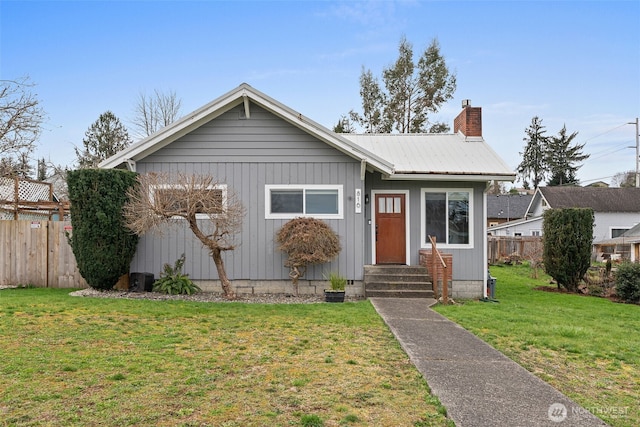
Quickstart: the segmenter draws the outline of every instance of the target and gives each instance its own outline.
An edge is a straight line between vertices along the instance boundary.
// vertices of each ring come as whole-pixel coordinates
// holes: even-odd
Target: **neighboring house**
[[[640,223],[639,223],[623,234],[620,238],[624,239],[625,243],[629,244],[630,248],[629,253],[629,259],[633,262],[640,262]]]
[[[287,255],[278,251],[274,236],[283,224],[294,217],[311,216],[326,220],[341,238],[342,250],[337,259],[327,265],[311,266],[306,272],[304,286],[318,284],[317,292],[322,293],[324,274],[333,271],[345,276],[354,289],[362,289],[364,265],[395,264],[419,265],[419,250],[431,248],[427,235],[436,235],[439,250],[453,255],[453,296],[481,297],[487,280],[486,230],[486,189],[490,181],[512,181],[515,175],[482,138],[481,108],[467,106],[454,121],[454,134],[373,135],[337,134],[244,83],[243,84],[171,125],[125,149],[100,164],[104,168],[125,168],[142,173],[158,171],[212,174],[224,189],[233,190],[248,210],[238,240],[241,246],[223,255],[227,272],[235,287],[244,292],[284,292],[290,288],[289,270],[283,266]],[[141,238],[131,268],[131,272],[161,272],[163,263],[172,262],[186,252],[185,272],[207,290],[216,287],[217,272],[208,254],[186,228],[162,236],[146,235]]]
[[[500,236],[502,235],[523,236],[542,235],[542,216],[545,210],[553,208],[592,208],[594,212],[594,229],[593,234],[594,244],[621,236],[625,232],[640,222],[640,188],[574,187],[559,187],[539,187],[536,191],[525,214],[526,219],[497,225],[489,228],[489,234]]]
[[[510,221],[518,220],[524,218],[531,200],[533,196],[528,194],[503,194],[499,195],[487,195],[487,225],[490,227]]]

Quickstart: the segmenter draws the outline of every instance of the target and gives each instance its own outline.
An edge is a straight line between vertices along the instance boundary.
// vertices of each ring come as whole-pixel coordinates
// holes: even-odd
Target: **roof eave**
[[[516,177],[515,174],[459,174],[437,173],[407,173],[397,172],[382,179],[389,180],[409,180],[432,181],[510,181],[514,181]]]

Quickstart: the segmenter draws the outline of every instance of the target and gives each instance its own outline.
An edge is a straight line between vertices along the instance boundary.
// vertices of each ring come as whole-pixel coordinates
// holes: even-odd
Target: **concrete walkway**
[[[428,299],[372,298],[371,302],[393,333],[413,363],[425,378],[432,391],[446,408],[449,416],[458,427],[534,426],[575,427],[605,426],[605,423],[468,331],[430,309],[436,300]]]

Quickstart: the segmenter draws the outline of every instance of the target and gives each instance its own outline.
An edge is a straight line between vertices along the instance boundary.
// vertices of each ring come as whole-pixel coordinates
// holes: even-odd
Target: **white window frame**
[[[446,205],[448,210],[449,193],[462,192],[467,192],[469,196],[469,209],[468,213],[469,229],[469,243],[463,244],[450,244],[446,242],[435,241],[438,248],[462,249],[469,249],[474,248],[474,193],[473,188],[421,188],[420,197],[420,204],[421,216],[420,229],[421,235],[420,239],[421,243],[421,248],[431,248],[431,244],[426,234],[426,221],[425,198],[426,193],[446,193]],[[446,221],[446,233],[448,237],[448,221]]]
[[[155,202],[155,191],[158,189],[183,189],[183,186],[172,184],[163,184],[151,186],[150,190],[151,194],[149,195],[151,203],[154,204]],[[227,206],[227,184],[219,184],[217,185],[213,185],[207,186],[206,190],[213,190],[217,189],[222,191],[222,197],[223,211]],[[196,219],[210,219],[210,215],[198,213],[196,215]],[[170,219],[177,220],[186,220],[183,216],[175,216]]]
[[[625,226],[610,226],[609,229],[609,238],[612,239],[614,229],[615,230],[625,230],[623,233],[631,229],[633,227]]]
[[[298,217],[311,217],[319,219],[344,219],[343,185],[317,184],[310,185],[288,184],[272,184],[270,185],[265,185],[265,219],[292,219]],[[306,214],[306,190],[337,190],[338,194],[338,214]],[[303,213],[271,213],[271,190],[303,190]]]

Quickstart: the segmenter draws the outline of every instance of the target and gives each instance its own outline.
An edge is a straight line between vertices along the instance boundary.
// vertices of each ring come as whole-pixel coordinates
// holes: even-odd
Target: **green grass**
[[[0,426],[87,426],[259,426],[344,425],[443,426],[452,425],[439,401],[430,394],[426,383],[368,302],[332,304],[268,305],[233,303],[202,303],[179,301],[156,301],[70,297],[67,290],[37,289],[0,290]]]
[[[469,330],[613,426],[640,426],[640,306],[616,303],[600,298],[534,290],[538,286],[549,286],[549,277],[541,275],[540,279],[533,279],[530,268],[524,266],[491,266],[491,274],[497,278],[496,297],[499,303],[470,301],[454,306],[438,306],[434,309]]]

